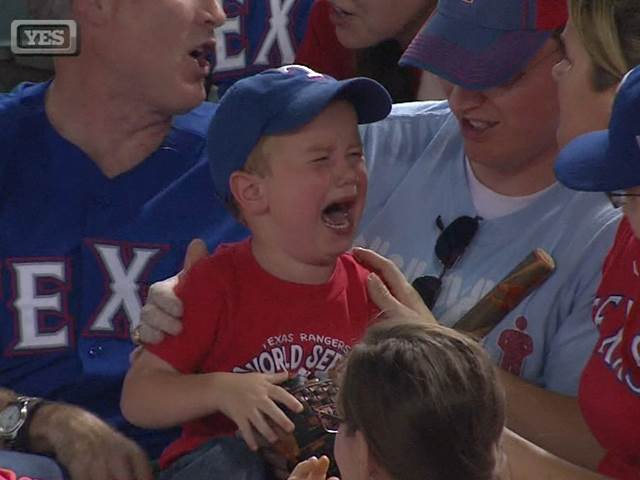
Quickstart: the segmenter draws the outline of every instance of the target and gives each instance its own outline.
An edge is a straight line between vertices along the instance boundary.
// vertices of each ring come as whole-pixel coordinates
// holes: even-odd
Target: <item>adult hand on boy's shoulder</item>
[[[393,262],[372,250],[361,248],[353,248],[352,253],[359,262],[374,272],[369,276],[367,287],[370,298],[380,309],[385,317],[414,317],[428,323],[436,324],[437,321],[416,290],[406,279],[403,274]]]
[[[140,322],[134,333],[136,343],[147,343],[156,344],[163,340],[165,334],[176,335],[180,333],[182,328],[183,305],[174,292],[176,286],[187,271],[201,259],[208,255],[207,245],[200,239],[194,239],[189,243],[185,256],[183,270],[171,278],[152,284],[145,304],[142,309]]]
[[[78,407],[67,404],[50,402],[39,409],[34,417],[29,430],[29,449],[35,453],[44,453],[53,455],[59,463],[67,469],[72,480],[82,480],[86,479],[105,480],[116,478],[124,480],[149,480],[153,479],[150,463],[145,453],[137,444],[116,431],[95,415]]]
[[[250,448],[255,451],[259,448],[256,432],[272,443],[280,439],[269,423],[270,421],[287,432],[293,431],[294,425],[277,403],[294,412],[300,412],[303,408],[302,404],[291,394],[278,384],[290,378],[287,371],[274,374],[250,373],[231,373],[219,372],[214,374],[214,389],[216,397],[216,409],[228,417],[236,423],[242,437]]]

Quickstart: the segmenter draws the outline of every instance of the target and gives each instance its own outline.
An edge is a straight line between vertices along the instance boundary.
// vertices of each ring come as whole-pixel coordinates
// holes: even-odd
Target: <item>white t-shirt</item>
[[[497,218],[511,214],[524,208],[532,203],[555,185],[555,183],[544,189],[529,195],[521,196],[509,196],[498,193],[481,183],[477,178],[470,164],[468,157],[465,156],[465,171],[468,182],[473,204],[480,217],[487,220]]]

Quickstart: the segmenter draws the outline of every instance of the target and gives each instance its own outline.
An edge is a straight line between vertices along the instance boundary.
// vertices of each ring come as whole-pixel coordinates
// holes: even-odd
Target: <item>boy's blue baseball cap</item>
[[[522,71],[554,31],[563,27],[567,20],[567,0],[439,0],[436,9],[406,50],[400,61],[401,65],[417,67],[431,72],[455,84],[471,90],[482,90],[506,84]]]
[[[560,152],[555,165],[555,172],[559,181],[568,187],[577,190],[606,192],[625,189],[640,185],[640,67],[636,67],[625,76],[620,85],[614,104],[608,130],[588,133],[578,137],[565,146]]]
[[[283,133],[294,130],[310,122],[334,100],[345,99],[354,105],[360,125],[384,119],[389,114],[392,104],[391,97],[385,88],[376,81],[362,77],[339,81],[329,76],[318,73],[304,66],[289,65],[280,68],[267,70],[237,82],[224,94],[208,130],[208,156],[216,192],[225,202],[231,198],[229,179],[232,173],[243,168],[249,155],[262,136]]]

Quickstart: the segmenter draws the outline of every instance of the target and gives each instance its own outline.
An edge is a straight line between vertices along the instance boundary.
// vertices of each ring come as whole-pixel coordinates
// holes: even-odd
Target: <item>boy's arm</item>
[[[125,379],[121,401],[122,414],[133,424],[146,428],[164,428],[174,426],[219,412],[225,415],[236,423],[249,447],[255,451],[258,447],[254,433],[254,428],[270,442],[276,441],[278,436],[269,425],[267,418],[289,433],[293,430],[294,425],[275,402],[281,403],[292,411],[302,411],[302,406],[298,400],[277,384],[289,378],[287,372],[272,374],[249,373],[245,374],[221,372],[198,374],[182,374],[162,359],[145,350],[139,356],[133,364]]]
[[[217,410],[213,402],[212,378],[211,374],[203,374],[183,375],[167,362],[147,350],[143,350],[131,367],[124,380],[121,402],[121,407],[123,414],[128,421],[143,428],[166,428],[178,425],[190,420],[208,415]]]

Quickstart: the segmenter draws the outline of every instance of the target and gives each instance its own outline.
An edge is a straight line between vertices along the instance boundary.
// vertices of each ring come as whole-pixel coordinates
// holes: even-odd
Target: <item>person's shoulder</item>
[[[448,101],[444,100],[437,101],[421,101],[398,103],[394,104],[390,113],[389,117],[394,118],[432,117],[446,119],[450,117],[452,113],[449,107]]]
[[[175,116],[172,123],[173,127],[180,130],[194,134],[201,137],[205,137],[209,124],[217,109],[218,104],[204,100],[202,103],[187,113]]]
[[[353,275],[358,277],[362,283],[365,283],[369,275],[373,271],[368,268],[360,263],[351,252],[345,252],[338,257],[338,261],[340,262],[342,266],[349,275]]]
[[[364,134],[383,130],[404,129],[408,128],[418,134],[422,132],[438,130],[447,122],[454,118],[447,101],[419,101],[394,104],[390,113],[386,118],[380,121],[361,127]]]
[[[215,248],[214,252],[201,260],[195,265],[203,272],[212,272],[217,275],[218,274],[232,269],[238,258],[243,257],[247,254],[248,248],[248,238],[237,242],[221,243]]]
[[[247,239],[243,241],[228,243],[222,243],[218,245],[213,253],[199,260],[185,273],[178,286],[176,292],[179,296],[184,297],[185,292],[194,290],[198,292],[200,288],[204,288],[209,293],[217,290],[224,289],[231,284],[230,279],[235,273],[235,268],[238,256],[243,255],[246,249],[246,245]]]
[[[46,90],[50,82],[43,83],[22,83],[9,92],[0,95],[0,120],[1,130],[6,133],[7,128],[14,130],[33,117],[44,115],[44,101]]]
[[[611,247],[622,216],[619,209],[614,209],[604,193],[598,192],[581,192],[571,191],[560,185],[567,195],[561,198],[561,204],[556,207],[561,212],[554,223],[560,236],[559,243],[566,245],[568,250],[576,257],[591,258],[599,268],[602,260]]]
[[[19,163],[31,154],[26,151],[30,152],[40,147],[33,140],[40,130],[47,128],[48,123],[44,107],[44,98],[49,82],[35,84],[31,83],[22,83],[9,93],[0,94],[0,152],[0,178],[6,179],[6,165]]]
[[[579,192],[568,190],[571,192],[569,201],[565,205],[565,209],[568,215],[578,214],[578,217],[585,220],[579,223],[581,228],[597,231],[603,229],[616,229],[622,216],[621,210],[614,208],[603,192]],[[579,232],[572,232],[567,228],[569,234],[575,234]]]

